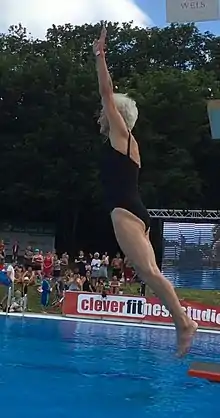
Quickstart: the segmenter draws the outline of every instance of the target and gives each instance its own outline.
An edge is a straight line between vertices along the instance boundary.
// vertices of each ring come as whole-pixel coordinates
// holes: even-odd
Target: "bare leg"
[[[192,339],[198,327],[197,323],[191,320],[185,313],[182,308],[178,298],[172,285],[163,275],[157,267],[154,252],[147,233],[145,236],[144,223],[141,221],[134,215],[124,209],[116,208],[111,215],[116,238],[122,250],[129,260],[133,263],[140,278],[148,284],[151,288],[164,303],[172,315],[177,331],[178,353],[181,356],[185,354],[190,347]]]

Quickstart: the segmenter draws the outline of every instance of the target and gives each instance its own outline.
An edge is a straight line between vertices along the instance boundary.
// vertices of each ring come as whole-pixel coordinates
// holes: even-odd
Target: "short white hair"
[[[126,94],[118,93],[114,93],[114,101],[119,112],[122,116],[125,122],[128,129],[132,130],[135,125],[136,122],[138,117],[138,110],[136,104],[137,103]]]

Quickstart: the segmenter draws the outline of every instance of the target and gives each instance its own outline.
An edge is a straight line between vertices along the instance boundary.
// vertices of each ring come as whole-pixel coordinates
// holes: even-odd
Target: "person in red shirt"
[[[53,258],[51,253],[49,252],[47,252],[45,258],[44,256],[43,265],[43,275],[48,278],[52,277],[53,271]]]

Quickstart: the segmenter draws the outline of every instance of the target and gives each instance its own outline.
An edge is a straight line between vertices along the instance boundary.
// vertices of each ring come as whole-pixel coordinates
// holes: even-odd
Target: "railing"
[[[220,220],[220,211],[218,210],[198,210],[178,209],[148,209],[148,212],[151,218],[166,219],[177,219],[186,220],[191,219],[200,220],[198,219],[205,220]]]
[[[23,317],[27,309],[27,294],[25,294],[23,300],[23,312],[22,310],[23,315]]]
[[[8,288],[7,302],[6,309],[6,317],[10,312],[10,308],[13,295],[13,286],[12,286]],[[23,305],[22,314],[24,315],[27,309],[27,295],[24,295],[23,301]]]
[[[8,292],[7,302],[6,309],[6,315],[8,315],[10,309],[12,296],[12,287],[9,287]]]

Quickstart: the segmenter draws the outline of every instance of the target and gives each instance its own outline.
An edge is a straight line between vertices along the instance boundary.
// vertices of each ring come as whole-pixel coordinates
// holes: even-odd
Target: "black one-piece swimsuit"
[[[139,166],[130,157],[131,135],[129,131],[127,154],[123,154],[112,147],[110,141],[109,141],[104,144],[104,148],[102,156],[101,171],[101,177],[106,204],[108,210],[111,214],[114,208],[120,208],[125,209],[133,214],[143,221],[146,227],[146,232],[149,228],[150,224],[150,217],[141,199],[138,188]]]

